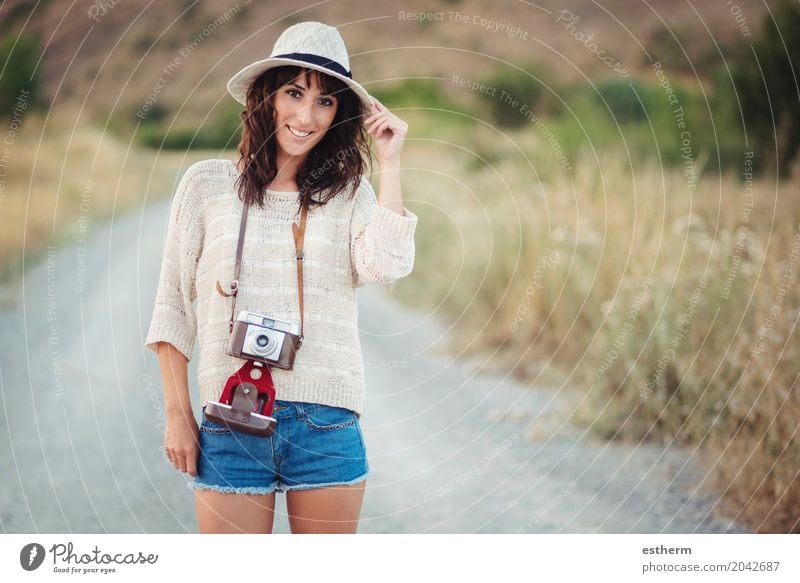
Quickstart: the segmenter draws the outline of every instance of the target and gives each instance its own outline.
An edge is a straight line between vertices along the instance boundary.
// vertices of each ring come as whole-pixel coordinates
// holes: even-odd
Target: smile
[[[290,126],[287,125],[287,127],[294,136],[298,138],[305,138],[311,135],[312,132],[299,132],[295,130]]]

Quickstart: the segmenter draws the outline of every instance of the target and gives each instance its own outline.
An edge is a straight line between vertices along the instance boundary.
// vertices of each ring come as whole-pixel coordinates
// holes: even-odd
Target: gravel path
[[[698,488],[704,473],[694,465],[689,451],[659,447],[611,444],[588,439],[580,429],[562,426],[563,399],[545,388],[528,388],[500,374],[474,374],[475,365],[433,355],[445,330],[423,314],[410,313],[391,300],[391,289],[369,286],[360,290],[360,322],[367,375],[367,405],[362,421],[373,475],[368,481],[359,532],[548,533],[640,532],[699,533],[748,532],[743,527],[713,513],[715,499]],[[4,533],[85,533],[196,532],[193,497],[186,484],[190,478],[174,470],[162,455],[163,409],[157,359],[143,347],[157,281],[169,202],[163,201],[108,224],[92,226],[85,247],[73,240],[45,255],[18,284],[0,290],[0,465],[0,527]],[[288,532],[284,496],[278,496],[275,532]],[[200,400],[193,386],[196,412]],[[189,367],[194,379],[196,357]]]

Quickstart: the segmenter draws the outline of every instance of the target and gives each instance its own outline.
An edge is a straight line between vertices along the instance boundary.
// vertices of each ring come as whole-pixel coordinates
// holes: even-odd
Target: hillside
[[[133,120],[149,100],[174,111],[183,110],[177,125],[194,123],[227,96],[224,83],[241,67],[259,57],[267,57],[279,32],[294,21],[318,20],[337,26],[348,44],[354,76],[369,88],[381,87],[407,77],[440,77],[447,91],[457,93],[450,76],[479,79],[497,67],[542,63],[554,82],[606,75],[610,68],[598,57],[598,51],[632,73],[652,80],[648,70],[649,59],[665,55],[683,64],[683,75],[694,80],[693,65],[702,80],[704,64],[720,60],[716,45],[724,49],[747,39],[746,30],[755,31],[767,7],[775,1],[741,0],[731,3],[613,0],[599,3],[588,0],[547,0],[537,3],[510,0],[408,1],[395,8],[362,0],[320,3],[298,10],[296,3],[283,0],[267,2],[139,1],[103,2],[38,2],[30,0],[8,0],[0,5],[0,34],[21,30],[40,33],[44,51],[41,72],[46,95],[57,105],[68,104],[86,108],[95,120],[103,120],[110,113]],[[676,44],[672,34],[682,43],[683,49]],[[421,18],[420,11],[433,13]]]

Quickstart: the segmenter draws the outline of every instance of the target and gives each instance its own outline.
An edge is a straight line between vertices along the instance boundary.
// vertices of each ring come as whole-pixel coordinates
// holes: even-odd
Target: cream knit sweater
[[[309,402],[349,408],[361,416],[364,400],[364,367],[358,332],[356,287],[371,283],[390,283],[411,273],[415,256],[414,233],[418,217],[404,208],[404,216],[379,205],[369,181],[362,176],[356,195],[351,200],[346,189],[323,206],[309,209],[304,240],[304,343],[297,353],[292,371],[271,367],[277,399]],[[211,159],[194,163],[183,173],[172,202],[163,259],[152,318],[145,345],[155,352],[157,341],[169,342],[190,360],[196,337],[199,341],[198,380],[203,407],[210,400],[218,400],[226,380],[246,362],[226,354],[232,298],[222,297],[215,288],[217,279],[227,291],[233,275],[242,205],[233,186],[240,173],[232,160]],[[254,205],[249,209],[236,310],[248,310],[286,320],[299,321],[297,274],[292,223],[299,220],[297,192],[266,191],[264,209]]]

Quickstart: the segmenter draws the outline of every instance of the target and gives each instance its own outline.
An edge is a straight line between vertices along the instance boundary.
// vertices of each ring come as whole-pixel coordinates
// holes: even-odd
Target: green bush
[[[369,88],[370,93],[389,109],[400,107],[444,109],[456,109],[452,101],[447,98],[442,89],[441,81],[434,79],[409,79],[387,87]]]
[[[696,163],[695,170],[712,170],[741,167],[744,147],[742,132],[727,118],[734,106],[731,102],[733,95],[723,92],[709,96],[709,103],[700,91],[691,92],[670,75],[671,86],[678,101],[671,104],[662,88],[654,85],[631,84],[641,99],[643,105],[630,106],[625,91],[626,82],[599,82],[606,104],[599,98],[598,93],[587,91],[584,84],[574,84],[560,92],[568,107],[561,115],[544,119],[543,124],[553,135],[570,160],[577,160],[578,152],[584,148],[593,148],[598,152],[611,147],[619,148],[625,140],[625,152],[634,166],[655,158],[667,166],[686,165],[681,148],[682,138],[675,111],[680,106],[684,111],[685,130],[690,131],[691,157]],[[635,98],[634,90],[629,87],[626,93]]]
[[[610,78],[596,83],[596,90],[595,97],[600,105],[609,109],[619,123],[633,122],[641,122],[647,120],[646,102],[649,98],[650,88],[639,81]]]
[[[153,46],[156,42],[157,37],[150,33],[145,33],[138,36],[134,42],[134,47],[137,53],[144,53],[153,48]]]
[[[10,118],[15,110],[28,110],[46,106],[40,95],[40,83],[39,70],[36,66],[40,56],[40,38],[38,34],[34,35],[20,34],[19,36],[9,35],[0,43],[0,63],[4,64],[5,68],[0,79],[0,117]]]
[[[780,177],[788,177],[792,163],[800,151],[800,102],[797,91],[797,81],[800,76],[800,64],[796,58],[800,53],[800,3],[783,0],[771,15],[765,17],[760,34],[755,38],[751,48],[749,44],[742,46],[733,60],[731,68],[734,87],[741,107],[741,113],[730,119],[730,123],[741,126],[743,119],[754,150],[764,154],[754,157],[754,170],[761,170],[777,166]]]
[[[221,111],[199,126],[187,127],[174,127],[168,130],[171,119],[164,118],[149,120],[140,126],[137,133],[137,141],[142,145],[155,148],[184,150],[189,149],[227,149],[237,146],[241,131],[239,114],[243,107],[236,102],[229,100]]]
[[[705,151],[710,155],[709,164],[719,165],[720,169],[732,168],[737,170],[736,175],[741,174],[744,152],[753,147],[745,144],[745,137],[741,124],[741,114],[738,109],[737,99],[730,81],[727,70],[723,64],[712,75],[713,83],[708,98],[708,106],[699,96],[692,102],[691,119],[703,131],[695,131],[693,137],[699,151]]]
[[[531,65],[518,68],[504,68],[497,71],[492,75],[478,81],[496,89],[493,95],[486,93],[477,93],[479,97],[488,108],[490,117],[497,126],[510,128],[523,126],[530,122],[520,110],[523,104],[538,115],[545,114],[550,107],[545,106],[549,103],[544,99],[545,87],[537,78],[548,81],[553,78],[538,65]],[[511,99],[503,99],[506,94]],[[517,101],[517,106],[513,105],[513,101]]]

